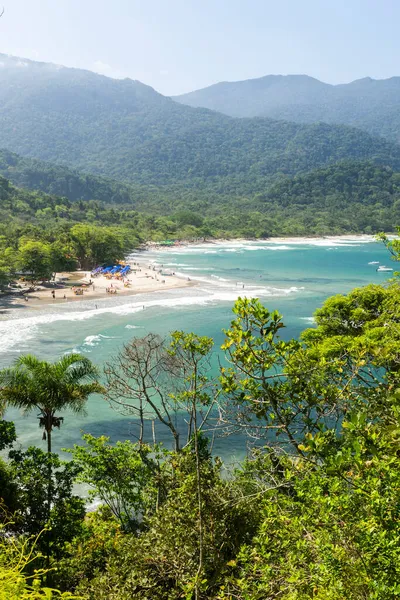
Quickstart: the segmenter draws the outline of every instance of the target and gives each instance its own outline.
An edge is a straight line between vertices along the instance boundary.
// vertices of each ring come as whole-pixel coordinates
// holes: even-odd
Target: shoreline
[[[330,241],[334,242],[354,240],[355,241],[376,242],[375,234],[345,234],[341,235],[307,236],[269,237],[271,238],[220,238],[199,240],[184,240],[168,245],[153,241],[145,242],[141,248],[136,252],[143,252],[155,250],[160,251],[167,252],[174,249],[189,246],[217,245],[230,244],[270,243],[272,244],[276,243],[281,244],[287,243],[298,244],[302,243],[306,244],[311,241],[318,242],[318,241],[325,242]],[[389,238],[396,237],[396,233],[387,234]]]
[[[100,301],[121,296],[126,297],[159,291],[191,287],[199,285],[199,281],[171,273],[162,275],[158,271],[162,267],[158,263],[150,264],[151,258],[147,259],[148,252],[159,252],[166,253],[187,247],[199,247],[248,244],[289,244],[296,245],[313,243],[317,245],[324,245],[328,243],[351,242],[349,241],[368,243],[375,242],[375,236],[370,234],[346,234],[334,236],[280,237],[257,239],[240,238],[184,241],[165,246],[155,242],[147,242],[141,247],[134,250],[126,261],[132,269],[127,278],[131,287],[125,287],[121,281],[107,280],[103,275],[92,279],[92,284],[88,285],[91,280],[91,273],[87,271],[81,271],[66,273],[58,273],[56,281],[39,287],[38,291],[25,293],[5,294],[0,295],[0,316],[24,309],[39,309],[44,307],[83,301],[87,300]],[[80,287],[80,284],[86,285],[82,295],[75,295],[72,287]],[[105,291],[111,287],[117,292],[110,294]],[[55,298],[51,297],[53,289],[55,293]]]
[[[45,307],[69,304],[90,300],[104,301],[110,298],[135,296],[142,294],[196,286],[198,283],[174,274],[162,274],[146,261],[135,257],[135,263],[129,261],[125,262],[131,265],[131,271],[124,281],[129,285],[125,287],[124,282],[114,279],[110,280],[102,275],[93,278],[90,271],[82,271],[58,273],[54,282],[38,285],[36,291],[4,294],[0,295],[0,315],[24,309],[33,310]],[[84,292],[77,296],[74,291],[77,288],[81,288]]]

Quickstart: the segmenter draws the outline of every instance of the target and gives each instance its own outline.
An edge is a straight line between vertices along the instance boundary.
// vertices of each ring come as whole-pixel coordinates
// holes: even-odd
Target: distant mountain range
[[[375,80],[367,77],[347,84],[331,85],[305,75],[268,75],[264,77],[235,82],[223,82],[173,98],[175,100],[189,106],[206,108],[235,117],[267,117],[305,123],[324,122],[334,124],[342,124],[357,127],[366,131],[373,135],[381,135],[392,141],[400,142],[400,76],[382,80]]]
[[[185,106],[158,93],[150,87],[134,80],[115,80],[90,72],[0,55],[0,146],[24,156],[45,161],[137,186],[155,186],[159,189],[182,189],[236,196],[246,196],[265,191],[266,187],[276,180],[344,160],[370,160],[400,171],[400,146],[352,127],[319,123],[307,124],[277,121],[270,118],[234,118],[202,108]],[[304,106],[308,107],[309,85],[318,90],[327,86],[309,78],[298,78],[299,84],[303,90]],[[97,181],[85,182],[86,189],[71,193],[77,197],[90,195],[96,191]],[[102,180],[103,192],[110,186],[112,196],[115,184]],[[50,188],[55,193],[63,193],[63,186],[58,183],[56,189]],[[68,171],[70,185],[74,179],[75,175]],[[43,165],[36,165],[44,179]],[[129,195],[132,191],[125,189],[118,192]],[[293,100],[301,94],[292,90]],[[15,182],[16,177],[1,171]],[[49,182],[36,184],[49,188]]]

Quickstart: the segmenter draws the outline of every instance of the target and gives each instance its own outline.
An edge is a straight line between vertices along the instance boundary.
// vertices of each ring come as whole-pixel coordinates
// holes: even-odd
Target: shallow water
[[[391,273],[376,273],[376,261],[390,266],[389,254],[381,244],[358,238],[341,240],[318,240],[279,243],[265,242],[234,242],[177,248],[163,252],[148,252],[145,256],[149,263],[156,262],[173,271],[198,282],[198,286],[140,295],[49,306],[42,310],[27,310],[23,308],[11,317],[4,315],[0,321],[0,367],[9,365],[19,354],[28,352],[53,361],[65,352],[78,351],[85,354],[101,367],[117,353],[122,344],[135,336],[141,336],[151,331],[164,335],[176,328],[214,337],[217,348],[223,340],[222,328],[228,326],[232,317],[231,308],[237,296],[259,297],[270,310],[277,309],[283,314],[286,326],[284,337],[298,336],[301,330],[312,325],[312,313],[327,297],[337,293],[345,293],[355,287],[386,280]],[[110,435],[113,440],[122,439],[131,435],[135,428],[132,418],[124,417],[113,411],[105,401],[98,397],[89,399],[87,416],[65,414],[65,422],[60,432],[56,431],[53,437],[55,451],[79,442],[82,431]],[[15,419],[20,442],[24,447],[30,443],[43,444],[35,413],[23,418],[16,410],[9,410],[7,417]],[[223,458],[242,455],[244,448],[241,438],[223,438],[216,441],[215,448]],[[159,428],[157,435],[159,441],[164,441],[164,432]]]

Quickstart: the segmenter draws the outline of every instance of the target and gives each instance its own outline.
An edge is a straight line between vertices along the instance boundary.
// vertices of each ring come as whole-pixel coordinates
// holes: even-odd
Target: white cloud
[[[110,65],[100,60],[98,60],[93,63],[93,70],[98,73],[110,77],[119,79],[127,77],[126,75],[117,69],[115,69]]]

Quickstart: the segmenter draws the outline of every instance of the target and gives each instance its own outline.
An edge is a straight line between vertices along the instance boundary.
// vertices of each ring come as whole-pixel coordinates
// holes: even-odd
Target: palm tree
[[[11,405],[22,409],[27,413],[37,408],[40,427],[44,429],[43,434],[43,439],[47,440],[47,451],[49,455],[52,450],[52,432],[55,427],[59,428],[64,419],[55,413],[69,408],[76,413],[84,413],[86,402],[90,394],[103,391],[102,386],[97,382],[98,371],[91,361],[79,354],[68,354],[55,363],[43,361],[32,355],[24,355],[16,360],[13,367],[0,371],[0,405]]]
[[[32,355],[24,355],[16,360],[14,366],[0,372],[0,410],[6,406],[10,405],[21,408],[27,413],[37,408],[40,428],[43,428],[43,439],[47,440],[48,465],[47,514],[47,520],[50,521],[51,511],[52,463],[51,456],[52,446],[51,442],[53,428],[59,428],[64,418],[55,414],[64,409],[71,409],[77,413],[84,413],[86,402],[90,394],[97,392],[102,393],[104,388],[97,382],[98,370],[89,359],[75,353],[64,356],[58,361],[54,363],[43,361]],[[50,566],[50,538],[47,533],[47,566]]]

